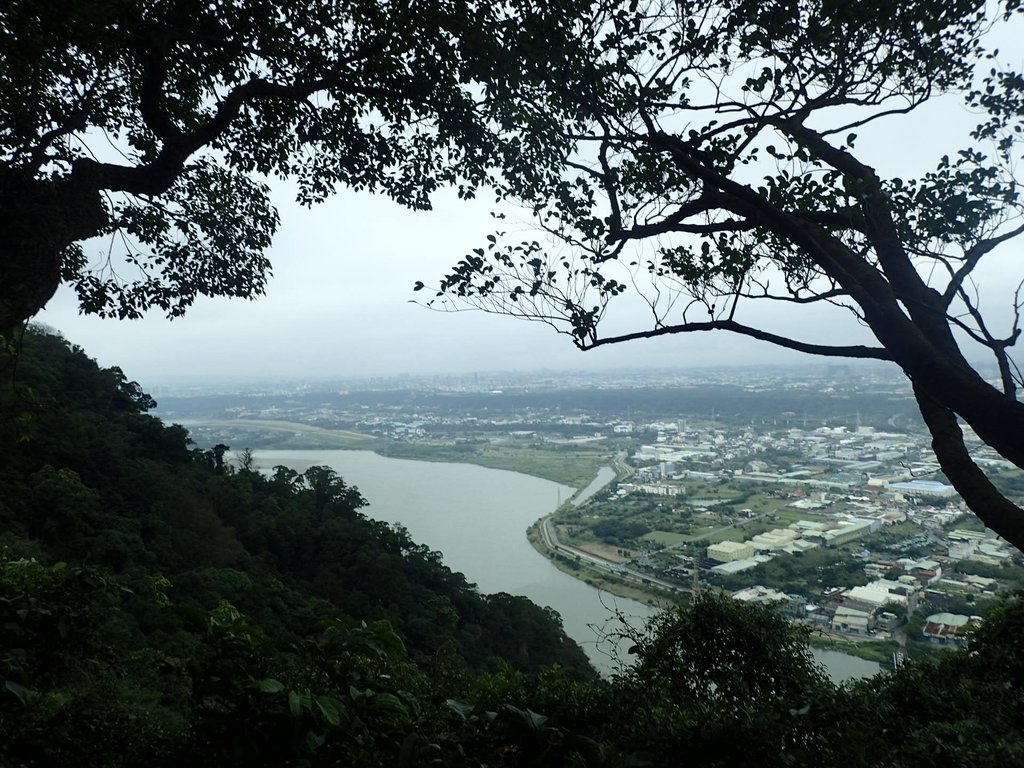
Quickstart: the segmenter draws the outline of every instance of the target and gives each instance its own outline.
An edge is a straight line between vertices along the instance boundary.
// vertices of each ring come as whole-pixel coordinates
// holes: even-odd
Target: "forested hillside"
[[[557,617],[519,597],[483,595],[403,532],[364,517],[358,492],[325,467],[299,474],[279,467],[269,478],[230,460],[221,445],[209,451],[190,450],[187,432],[144,414],[153,402],[117,368],[104,370],[59,337],[30,330],[3,353],[0,440],[0,766],[641,766],[877,766],[1004,766],[1024,763],[1024,614],[1018,599],[993,611],[967,648],[841,689],[831,684],[809,654],[805,632],[768,608],[746,606],[714,594],[699,595],[688,610],[668,612],[633,637],[636,665],[610,680],[597,679],[578,648],[562,633]]]
[[[290,688],[315,691],[333,672],[321,667],[328,650],[364,644],[381,664],[406,656],[436,683],[460,685],[468,673],[510,667],[529,672],[556,661],[583,679],[595,675],[580,648],[563,633],[557,614],[508,594],[484,595],[441,562],[441,555],[413,542],[405,532],[362,515],[363,498],[330,469],[316,466],[301,475],[279,466],[271,478],[227,461],[222,446],[210,451],[191,450],[186,431],[144,414],[154,401],[117,368],[102,370],[83,352],[55,336],[29,330],[4,359],[0,444],[0,633],[5,715],[17,715],[19,734],[0,734],[11,760],[22,749],[46,751],[62,741],[81,743],[83,735],[100,729],[118,737],[101,745],[115,755],[156,747],[163,738],[177,744],[199,722],[232,722],[248,695],[267,695],[286,679]],[[367,706],[405,708],[384,676],[367,689]],[[331,710],[314,706],[310,713],[331,720]],[[34,707],[18,709],[33,696]],[[45,691],[48,707],[38,706]]]

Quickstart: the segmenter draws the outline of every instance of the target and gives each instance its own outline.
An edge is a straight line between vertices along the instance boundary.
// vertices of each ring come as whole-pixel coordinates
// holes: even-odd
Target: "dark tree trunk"
[[[932,447],[943,472],[966,503],[985,525],[1024,553],[1024,510],[1003,496],[971,458],[963,440],[963,434],[957,422],[956,414],[932,395],[927,386],[914,382],[914,392],[924,420],[932,437]]]
[[[67,248],[77,242],[101,233],[108,223],[108,214],[96,189],[69,178],[54,181],[31,179],[16,171],[0,168],[0,330],[8,329],[26,320],[41,310],[53,295],[61,282],[62,261]]]

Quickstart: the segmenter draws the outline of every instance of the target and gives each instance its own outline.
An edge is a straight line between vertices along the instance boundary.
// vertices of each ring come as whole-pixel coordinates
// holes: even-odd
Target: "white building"
[[[725,541],[710,545],[707,549],[707,557],[720,563],[725,563],[749,558],[753,556],[755,549],[749,544],[744,542]]]
[[[956,491],[953,486],[938,482],[917,479],[903,482],[889,483],[888,490],[905,495],[944,498],[948,498],[956,495]]]

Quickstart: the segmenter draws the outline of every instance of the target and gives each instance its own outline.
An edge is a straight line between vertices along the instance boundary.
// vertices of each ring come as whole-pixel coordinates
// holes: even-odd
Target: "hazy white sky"
[[[801,359],[800,355],[766,345],[721,334],[644,341],[582,353],[547,326],[476,312],[441,313],[410,302],[425,295],[412,292],[414,281],[435,282],[460,256],[481,245],[494,229],[490,201],[460,201],[450,194],[439,195],[434,212],[410,212],[382,198],[347,192],[312,210],[299,207],[283,189],[277,199],[283,219],[270,254],[274,273],[265,296],[255,300],[200,299],[183,318],[169,320],[157,312],[139,321],[104,320],[78,314],[74,293],[63,287],[37,319],[54,327],[105,365],[120,365],[130,377],[147,384],[236,378],[361,376],[407,372],[434,373],[498,370],[573,369],[705,365]]]
[[[74,293],[63,288],[38,318],[83,347],[103,365],[120,365],[128,376],[150,386],[167,382],[287,377],[320,378],[388,374],[554,369],[605,369],[631,367],[699,367],[733,363],[812,361],[807,356],[726,334],[695,334],[642,341],[582,353],[546,326],[473,312],[448,314],[430,311],[409,301],[425,296],[411,291],[416,280],[432,284],[463,255],[482,244],[494,228],[491,199],[460,201],[450,192],[436,196],[434,212],[410,212],[382,198],[346,191],[311,211],[295,204],[291,188],[279,185],[275,198],[283,219],[270,254],[274,273],[265,296],[251,302],[221,299],[198,301],[184,318],[170,321],[158,313],[139,321],[102,320],[78,315]],[[934,167],[937,158],[965,145],[963,135],[977,121],[955,102],[929,104],[913,121],[859,130],[858,155],[875,165],[883,176],[912,176]],[[831,314],[802,307],[791,313],[745,317],[808,341],[835,344],[872,343],[872,338],[845,313]],[[982,306],[1005,315],[1009,296],[1018,279],[1022,244],[1015,244],[980,272],[982,287],[1001,291]],[[649,320],[612,313],[604,334],[649,328]]]

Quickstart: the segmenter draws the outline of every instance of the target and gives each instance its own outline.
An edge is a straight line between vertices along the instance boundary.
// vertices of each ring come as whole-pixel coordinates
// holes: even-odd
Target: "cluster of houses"
[[[994,579],[969,573],[971,563],[994,567],[1012,561],[1014,553],[1003,541],[982,531],[949,529],[968,512],[951,485],[919,477],[935,470],[934,460],[921,436],[886,434],[865,427],[849,433],[845,428],[789,429],[782,433],[758,434],[754,429],[689,431],[667,425],[656,444],[642,446],[632,458],[640,465],[630,484],[620,484],[620,492],[677,495],[689,479],[728,480],[734,488],[738,482],[769,483],[790,497],[789,509],[809,511],[808,518],[737,541],[719,541],[706,547],[706,564],[712,572],[726,575],[742,573],[776,557],[793,555],[820,547],[831,548],[857,541],[897,522],[915,523],[928,556],[873,559],[863,551],[865,570],[871,579],[867,584],[846,588],[833,587],[811,601],[801,595],[788,595],[760,585],[752,585],[734,594],[738,600],[777,603],[786,615],[821,629],[850,636],[879,637],[896,630],[909,615],[928,610],[921,632],[925,639],[938,644],[962,643],[968,629],[982,620],[977,616],[942,609],[946,605],[963,606],[994,595],[1000,584]],[[979,448],[975,457],[982,465],[997,465],[1002,461]]]
[[[789,619],[835,634],[866,638],[877,638],[887,636],[902,625],[905,617],[916,610],[926,591],[903,577],[899,581],[877,580],[862,586],[834,590],[820,603],[811,603],[802,597],[759,585],[755,585],[733,592],[733,598],[745,602],[776,605]],[[928,615],[923,621],[921,633],[925,640],[940,645],[960,645],[966,640],[968,630],[983,622],[980,616],[946,612],[935,612]]]
[[[982,563],[1003,562],[1012,556],[1011,548],[999,539],[974,531],[954,531],[949,534],[949,555],[932,558],[905,558],[865,563],[865,572],[874,578],[866,584],[845,588],[828,588],[817,602],[810,602],[807,598],[756,585],[734,592],[734,598],[746,601],[777,604],[787,616],[820,629],[846,635],[875,638],[897,629],[906,617],[914,614],[923,606],[935,608],[954,601],[960,605],[974,600],[993,597],[1000,585],[997,579],[952,570],[953,563]],[[937,610],[925,617],[921,631],[924,639],[942,645],[964,642],[967,630],[982,620],[976,615]],[[709,559],[745,554],[751,547],[747,543],[724,542],[708,547]],[[712,570],[742,560],[727,560]]]
[[[744,541],[724,541],[707,546],[707,558],[717,564],[712,567],[713,571],[724,574],[735,574],[754,567],[783,554],[798,554],[821,546],[836,547],[879,530],[882,524],[880,519],[865,519],[848,515],[825,521],[798,520],[786,528],[779,528],[756,535]]]
[[[899,501],[908,498],[938,501],[955,499],[957,495],[951,485],[926,478],[939,469],[924,435],[882,432],[867,426],[850,431],[846,427],[790,428],[780,431],[761,431],[752,426],[730,429],[719,427],[691,427],[686,422],[646,424],[648,430],[658,428],[655,443],[640,446],[633,454],[633,463],[642,468],[636,482],[665,485],[689,477],[769,484],[835,492],[858,490]],[[975,460],[982,466],[1010,466],[967,434]]]

